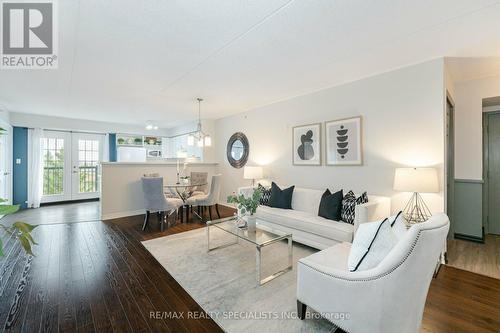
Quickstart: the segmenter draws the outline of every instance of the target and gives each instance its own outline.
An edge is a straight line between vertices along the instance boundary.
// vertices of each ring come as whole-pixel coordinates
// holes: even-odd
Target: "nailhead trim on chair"
[[[387,272],[369,279],[365,278],[366,279],[349,279],[341,277],[336,276],[332,274],[321,271],[316,268],[302,262],[298,262],[318,272],[331,277],[341,280],[352,282],[360,282],[377,280],[386,276],[390,274],[403,264],[409,256],[413,251],[416,246],[422,232],[422,230],[420,230],[417,235],[417,236],[412,245],[409,251],[401,261],[395,266]],[[339,328],[346,332],[350,332],[339,324],[335,322],[330,321],[338,328]],[[433,230],[437,229],[442,228],[442,226],[434,228],[425,230],[423,231]],[[315,309],[305,303],[309,307],[314,310]],[[317,312],[321,314],[320,312],[315,310]]]
[[[435,228],[422,230],[419,231],[416,238],[413,242],[409,251],[399,263],[388,271],[383,274],[376,276],[368,278],[356,279],[351,279],[337,276],[333,274],[322,271],[303,262],[298,263],[308,267],[318,272],[340,280],[348,281],[353,282],[363,282],[377,280],[386,276],[390,274],[403,264],[409,256],[413,251],[421,235],[422,231],[428,231],[438,229],[444,226],[440,226]]]

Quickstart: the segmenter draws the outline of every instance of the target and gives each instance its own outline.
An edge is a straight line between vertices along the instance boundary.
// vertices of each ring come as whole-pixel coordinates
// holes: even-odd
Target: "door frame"
[[[105,135],[100,133],[94,133],[73,131],[55,130],[44,130],[44,138],[49,132],[54,137],[65,139],[64,147],[65,153],[63,183],[63,194],[61,195],[42,196],[41,203],[49,203],[75,201],[80,200],[100,198],[101,194],[100,189],[100,184],[98,184],[98,192],[86,193],[81,194],[73,190],[79,186],[74,183],[74,177],[73,168],[77,159],[75,159],[75,148],[78,136],[83,137],[96,138],[97,136],[101,137],[99,141],[99,155],[98,176],[98,180],[100,183],[100,162],[102,162],[103,156],[104,141]],[[28,146],[28,156],[31,156],[31,143]],[[30,182],[31,177],[28,177],[28,182]]]
[[[13,156],[13,127],[7,122],[0,118],[0,126],[6,130],[5,138],[6,142],[6,149],[5,164],[6,168],[5,172],[6,182],[7,197],[1,199],[7,199],[8,203],[12,203],[13,197],[13,163],[14,165]]]
[[[455,105],[453,100],[447,90],[446,92],[445,107],[445,144],[446,148],[445,153],[445,180],[446,212],[450,221],[450,230],[448,234],[448,238],[453,238],[455,231],[454,220],[455,176]],[[450,107],[448,110],[448,103]]]
[[[51,134],[50,138],[51,137],[59,138],[64,140],[64,158],[63,181],[63,194],[59,195],[49,195],[45,196],[42,194],[41,203],[50,203],[54,202],[67,201],[71,200],[71,179],[70,174],[66,171],[71,169],[71,133],[69,132],[60,131],[44,130],[43,135],[44,138],[48,136],[47,134]],[[31,150],[32,148],[30,143],[28,156],[31,156]],[[43,166],[43,155],[42,157],[42,168]],[[28,140],[31,142],[31,139]],[[43,180],[42,185],[43,187]]]
[[[483,201],[482,207],[483,213],[483,235],[489,234],[489,169],[489,122],[490,116],[496,115],[500,115],[500,106],[499,109],[495,111],[486,111],[482,113],[483,137],[483,168],[482,172],[483,178]]]
[[[103,159],[104,137],[102,134],[93,134],[89,133],[71,132],[71,146],[72,144],[71,153],[71,196],[70,200],[75,200],[94,199],[100,197],[100,163]],[[80,184],[78,179],[79,175],[77,163],[79,162],[78,151],[78,139],[91,140],[98,140],[99,144],[99,153],[97,169],[97,192],[79,193],[78,189]]]

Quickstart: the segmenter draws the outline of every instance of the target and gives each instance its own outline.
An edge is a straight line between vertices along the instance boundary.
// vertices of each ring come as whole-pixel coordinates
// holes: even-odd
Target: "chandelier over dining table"
[[[194,146],[196,142],[197,147],[211,146],[211,136],[202,131],[201,116],[201,102],[204,100],[201,98],[197,98],[198,104],[198,117],[197,130],[194,132],[189,134],[187,140],[187,144],[190,146]]]

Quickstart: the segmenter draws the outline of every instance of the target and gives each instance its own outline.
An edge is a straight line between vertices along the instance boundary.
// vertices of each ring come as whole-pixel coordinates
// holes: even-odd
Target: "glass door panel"
[[[72,168],[73,180],[73,188],[72,197],[75,199],[86,199],[99,197],[100,181],[99,168],[99,164],[102,158],[103,135],[86,134],[80,133],[73,133],[72,137],[73,145],[73,164]]]
[[[58,201],[71,200],[71,179],[69,174],[70,160],[69,158],[71,153],[70,148],[71,137],[69,133],[54,131],[45,131],[44,136],[41,140],[42,152],[43,184],[42,195],[42,202],[53,202]]]

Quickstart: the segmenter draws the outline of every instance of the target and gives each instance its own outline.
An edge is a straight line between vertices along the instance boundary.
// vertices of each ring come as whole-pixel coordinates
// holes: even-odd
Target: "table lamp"
[[[255,186],[255,180],[258,179],[262,179],[263,177],[263,171],[262,167],[258,166],[245,166],[244,169],[244,179],[251,179],[252,181],[252,186]]]
[[[439,191],[439,187],[437,171],[435,168],[396,168],[394,182],[394,190],[404,192],[413,192],[413,194],[403,210],[404,217],[409,224],[425,222],[432,214],[419,193],[435,193]]]

